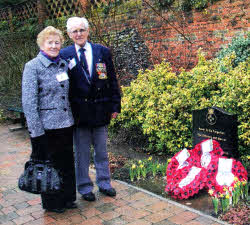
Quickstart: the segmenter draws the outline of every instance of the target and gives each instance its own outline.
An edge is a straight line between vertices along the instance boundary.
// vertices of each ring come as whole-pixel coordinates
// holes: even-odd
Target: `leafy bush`
[[[40,26],[38,24],[38,18],[29,18],[24,21],[20,21],[19,19],[15,17],[12,20],[13,27],[15,32],[29,32],[32,36],[37,34],[40,30]]]
[[[3,32],[9,29],[9,26],[7,21],[0,21],[0,32]]]
[[[20,20],[21,19],[15,16],[10,20],[12,21],[0,21],[0,35],[7,35],[11,32],[10,29],[11,28],[12,28],[14,32],[25,32],[38,33],[40,29],[40,27],[38,24],[38,18],[29,18],[24,21]]]
[[[26,0],[0,0],[0,7],[5,7],[15,5],[23,2]]]
[[[122,87],[123,96],[122,101],[122,112],[117,120],[112,121],[111,127],[124,127],[127,131],[127,135],[130,135],[129,130],[140,129],[144,136],[136,136],[137,139],[148,137],[148,150],[152,152],[171,154],[179,151],[184,147],[191,147],[192,143],[192,110],[201,109],[207,107],[216,106],[222,108],[230,113],[237,113],[239,122],[239,139],[242,155],[246,151],[250,143],[249,119],[250,117],[249,107],[250,101],[250,74],[247,62],[243,62],[233,69],[232,62],[236,55],[232,55],[223,59],[224,64],[229,72],[227,73],[221,72],[219,59],[210,60],[206,60],[203,54],[199,54],[199,62],[195,68],[188,72],[182,71],[178,76],[172,72],[169,64],[165,62],[155,66],[154,70],[147,70],[144,72],[140,72],[137,79],[133,81],[129,87]]]
[[[193,9],[197,9],[199,10],[203,9],[207,7],[209,3],[213,3],[219,0],[155,0],[155,3],[162,8],[167,8],[171,6],[177,9],[177,10],[181,10],[188,11]]]
[[[76,16],[75,15],[71,15],[69,16],[63,16],[56,19],[48,19],[46,20],[44,26],[45,24],[45,27],[49,26],[53,26],[58,29],[59,29],[64,32],[66,32],[66,23],[68,18],[72,16]]]
[[[6,119],[6,115],[5,117],[4,113],[2,109],[0,109],[0,123],[5,121]]]
[[[87,17],[91,15],[97,15],[103,17],[119,16],[120,15],[125,13],[129,11],[131,15],[131,12],[135,8],[139,9],[138,8],[142,6],[142,1],[140,0],[117,0],[115,1],[107,1],[109,2],[102,1],[98,2],[99,1],[95,1],[94,5],[93,3],[89,4],[90,6],[87,13]]]
[[[30,35],[32,34],[27,32],[21,33],[13,33],[10,35],[0,36],[1,48],[3,52],[0,52],[0,59],[2,63],[0,65],[0,93],[8,93],[20,95],[21,93],[21,82],[23,69],[26,62],[30,60],[38,54],[38,48],[36,42],[36,35]]]
[[[232,63],[234,67],[238,65],[241,62],[247,61],[245,60],[250,57],[250,33],[249,31],[246,37],[243,36],[245,35],[240,35],[236,37],[233,38],[231,43],[223,48],[218,52],[217,57],[220,59],[222,59],[227,56],[233,53],[234,52],[236,56]],[[225,67],[222,63],[221,67],[223,72],[224,70],[225,72]]]

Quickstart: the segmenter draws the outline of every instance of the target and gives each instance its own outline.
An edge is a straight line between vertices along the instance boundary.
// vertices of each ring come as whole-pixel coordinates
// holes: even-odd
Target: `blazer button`
[[[63,109],[66,113],[67,109],[66,108]]]
[[[61,84],[61,87],[64,87],[64,84]]]
[[[65,96],[62,96],[62,99],[65,100]]]

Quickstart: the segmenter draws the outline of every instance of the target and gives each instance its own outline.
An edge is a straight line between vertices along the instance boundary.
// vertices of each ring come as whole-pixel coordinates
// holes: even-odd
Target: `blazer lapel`
[[[92,63],[92,67],[91,80],[94,81],[97,79],[96,69],[96,65],[98,62],[99,57],[98,50],[94,44],[90,43],[92,48],[92,52],[93,58]]]
[[[76,65],[77,73],[81,80],[82,78],[85,82],[86,83],[89,85],[90,85],[90,81],[88,81],[88,80],[85,74],[84,75],[84,71],[83,69],[80,61],[77,54],[75,47],[75,45],[72,46],[74,47],[72,52],[73,54],[72,53],[73,59],[74,57],[76,61]]]

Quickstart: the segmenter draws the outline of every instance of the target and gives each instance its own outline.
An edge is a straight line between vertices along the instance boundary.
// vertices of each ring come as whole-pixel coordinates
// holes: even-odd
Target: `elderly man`
[[[94,44],[88,41],[89,29],[88,21],[84,18],[76,17],[68,18],[67,25],[67,30],[69,37],[73,40],[74,44],[61,50],[61,56],[69,62],[70,91],[69,96],[75,122],[74,139],[76,167],[76,175],[77,187],[79,192],[86,201],[94,201],[95,197],[93,191],[93,183],[89,176],[90,150],[92,144],[94,148],[94,160],[96,171],[96,182],[100,192],[108,196],[116,196],[116,191],[112,187],[110,181],[110,177],[108,157],[106,147],[107,135],[107,126],[112,118],[116,118],[119,112],[121,107],[120,103],[121,99],[120,92],[117,81],[111,54],[109,49],[99,44]]]

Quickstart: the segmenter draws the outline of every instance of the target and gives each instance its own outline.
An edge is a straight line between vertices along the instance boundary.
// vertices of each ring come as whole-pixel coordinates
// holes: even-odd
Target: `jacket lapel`
[[[77,74],[79,77],[79,79],[83,79],[85,82],[86,83],[89,85],[90,85],[90,83],[87,79],[86,75],[85,75],[81,65],[81,62],[79,60],[75,47],[75,45],[73,45],[72,54],[72,58],[75,58],[76,62],[76,66]]]
[[[96,55],[95,45],[91,43],[89,44],[91,44],[92,52],[92,57],[93,55],[92,62],[92,66],[91,77],[91,81],[94,81],[95,79],[95,74],[96,76],[95,72],[96,58],[97,58]]]
[[[92,66],[92,79],[90,80],[94,81],[98,79],[96,71],[96,65],[100,60],[100,55],[99,50],[97,45],[91,43],[93,57]]]

